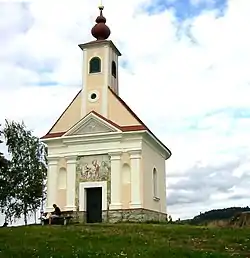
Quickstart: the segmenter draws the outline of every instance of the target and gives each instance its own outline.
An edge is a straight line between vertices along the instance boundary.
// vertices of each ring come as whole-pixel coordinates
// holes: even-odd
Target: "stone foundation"
[[[126,209],[122,210],[116,210],[102,211],[102,221],[108,223],[130,222],[166,222],[167,220],[167,214],[145,209]],[[85,212],[80,211],[82,212],[75,212],[74,217],[74,222],[85,223],[86,219]]]

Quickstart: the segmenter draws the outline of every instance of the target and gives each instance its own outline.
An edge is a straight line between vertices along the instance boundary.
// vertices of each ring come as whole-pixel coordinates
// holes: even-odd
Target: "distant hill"
[[[222,220],[226,220],[230,219],[236,215],[236,214],[244,212],[250,212],[250,208],[248,206],[246,207],[233,207],[221,209],[216,209],[201,213],[193,218],[194,219],[186,220],[187,223],[194,225],[201,225],[214,221]]]

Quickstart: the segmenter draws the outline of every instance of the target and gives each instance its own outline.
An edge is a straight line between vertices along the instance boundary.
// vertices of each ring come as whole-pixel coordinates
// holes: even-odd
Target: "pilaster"
[[[141,171],[141,151],[139,150],[134,150],[136,151],[131,151],[129,152],[130,156],[131,172],[131,200],[130,207],[131,209],[136,208],[140,208],[142,207],[142,203],[141,188],[142,184],[140,175]]]
[[[109,154],[111,158],[111,203],[109,207],[110,210],[115,209],[121,209],[122,205],[121,204],[121,156],[122,152],[112,152],[114,153],[109,153]]]
[[[77,156],[68,156],[67,158],[66,156],[67,164],[67,182],[66,201],[66,210],[76,210],[75,201],[75,193],[76,175],[76,160]]]
[[[57,196],[57,185],[58,167],[58,159],[60,158],[48,158],[48,165],[47,184],[47,205],[46,209],[48,212],[53,210],[53,204],[57,203],[56,202]]]

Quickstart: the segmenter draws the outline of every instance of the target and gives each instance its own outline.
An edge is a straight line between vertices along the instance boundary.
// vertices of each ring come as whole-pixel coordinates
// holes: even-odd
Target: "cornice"
[[[119,150],[115,151],[111,151],[107,154],[110,156],[111,161],[114,160],[120,160],[121,158],[121,156],[123,152]]]
[[[109,142],[120,141],[122,138],[122,133],[118,132],[113,132],[109,133],[105,133],[84,135],[68,136],[62,137],[62,142],[65,144],[69,145],[73,145],[81,143],[98,143]]]
[[[135,149],[133,150],[129,150],[128,152],[129,154],[131,159],[140,159],[141,157],[142,150],[140,149]]]

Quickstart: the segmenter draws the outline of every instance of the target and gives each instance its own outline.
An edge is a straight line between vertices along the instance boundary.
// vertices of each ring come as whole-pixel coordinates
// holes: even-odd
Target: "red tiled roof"
[[[60,137],[64,134],[66,133],[64,132],[57,132],[55,133],[48,133],[44,136],[40,138],[43,139],[53,138]]]
[[[139,125],[125,126],[120,126],[115,123],[112,121],[106,118],[100,114],[94,111],[89,112],[86,116],[81,119],[82,120],[87,116],[92,113],[94,114],[103,120],[112,125],[118,129],[124,132],[132,131],[136,131],[147,130],[143,125]],[[40,139],[45,139],[59,137],[63,136],[67,131],[64,132],[48,133]],[[74,124],[69,130],[75,126]]]

